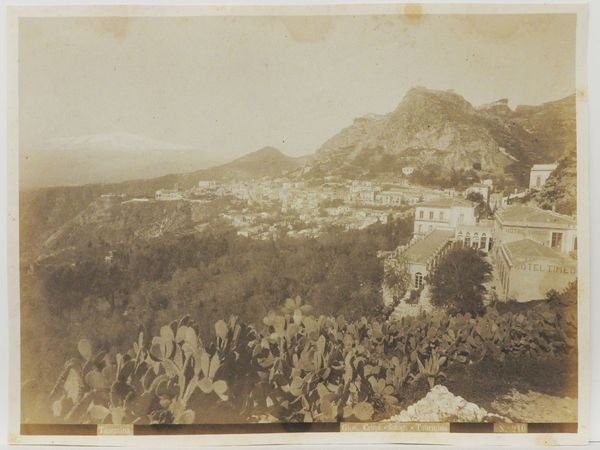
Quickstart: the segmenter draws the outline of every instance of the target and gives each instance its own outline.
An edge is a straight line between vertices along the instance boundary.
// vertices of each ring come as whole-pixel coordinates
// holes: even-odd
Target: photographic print
[[[161,443],[165,435],[176,435],[177,444],[365,442],[479,443],[577,443],[586,442],[589,272],[586,174],[587,132],[585,68],[586,8],[581,5],[391,5],[364,6],[162,7],[138,6],[16,7],[9,11],[9,118],[10,213],[16,219],[9,230],[12,440],[25,443]]]

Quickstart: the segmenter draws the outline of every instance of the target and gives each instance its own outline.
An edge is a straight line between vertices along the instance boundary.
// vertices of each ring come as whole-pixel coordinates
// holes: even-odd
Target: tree
[[[444,257],[431,277],[431,283],[432,303],[437,306],[447,307],[450,313],[466,312],[477,313],[483,308],[483,296],[486,291],[484,284],[490,277],[493,268],[484,258],[481,252],[471,248],[461,247],[455,247]]]
[[[488,216],[492,214],[488,204],[481,193],[473,191],[467,194],[466,199],[478,204],[477,205],[476,210],[478,217]]]
[[[466,199],[479,204],[480,203],[484,202],[484,199],[483,195],[479,192],[472,191],[467,194]]]
[[[577,309],[578,295],[577,280],[573,280],[563,291],[559,292],[553,289],[547,293],[547,305],[551,310],[556,312],[558,316],[557,324],[565,335],[568,343],[570,341],[572,345],[576,345],[577,339]]]
[[[386,285],[391,291],[393,294],[394,298],[400,298],[404,296],[410,285],[411,281],[411,277],[406,259],[401,256],[386,264],[385,263],[384,281]]]

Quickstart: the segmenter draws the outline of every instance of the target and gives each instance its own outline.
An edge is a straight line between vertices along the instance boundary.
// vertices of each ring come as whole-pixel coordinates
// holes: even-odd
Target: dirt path
[[[577,422],[577,399],[566,397],[560,397],[548,395],[533,391],[529,391],[525,394],[520,392],[513,388],[510,392],[492,403],[492,408],[497,412],[510,418],[515,422],[525,423],[546,422]]]

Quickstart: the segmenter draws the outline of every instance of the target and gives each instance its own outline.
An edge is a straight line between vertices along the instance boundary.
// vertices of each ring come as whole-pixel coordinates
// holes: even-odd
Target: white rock
[[[461,397],[453,395],[445,386],[439,385],[435,385],[425,397],[408,407],[398,415],[394,416],[387,420],[393,422],[446,422],[450,421],[469,422],[479,422],[490,418],[505,420],[500,415],[490,414],[484,409],[473,403],[467,401]]]

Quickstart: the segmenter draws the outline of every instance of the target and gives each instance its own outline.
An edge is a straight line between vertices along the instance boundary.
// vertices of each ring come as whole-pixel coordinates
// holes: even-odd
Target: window
[[[422,226],[420,223],[418,226],[418,233],[421,233],[422,231]]]
[[[574,237],[573,244],[573,250],[576,251],[577,251],[577,237]]]
[[[486,249],[487,245],[487,240],[486,233],[482,233],[480,241],[480,249]]]
[[[559,249],[559,251],[562,247],[562,239],[563,233],[553,232],[551,238],[551,247],[554,249]]]
[[[540,187],[542,183],[541,182],[541,176],[536,176],[536,187]]]
[[[415,288],[419,289],[423,284],[423,276],[421,272],[417,272],[415,275],[415,282],[414,284]]]
[[[460,214],[459,219],[459,225],[462,225],[464,222],[464,214]]]
[[[431,211],[429,213],[429,220],[433,220],[434,218],[434,213],[435,212]]]
[[[419,218],[422,219],[424,218],[424,212],[422,209],[419,213]]]
[[[439,219],[440,221],[444,221],[444,213],[445,212],[441,211],[439,213]]]
[[[467,232],[465,236],[465,238],[464,243],[466,247],[470,247],[471,243],[471,237],[469,232]]]
[[[457,236],[457,240],[462,244],[464,240],[464,237],[462,231],[459,231]]]
[[[477,232],[475,233],[474,233],[472,241],[472,247],[476,249],[478,248],[479,244],[479,236]]]

